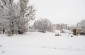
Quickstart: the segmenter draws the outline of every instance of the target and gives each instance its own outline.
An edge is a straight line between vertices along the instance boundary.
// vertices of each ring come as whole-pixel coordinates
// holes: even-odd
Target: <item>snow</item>
[[[60,30],[55,30],[54,32],[58,33],[62,32]]]
[[[23,35],[14,35],[10,37],[6,35],[0,34],[0,55],[85,55],[85,36],[80,36],[82,35],[76,36],[71,37],[72,34],[65,33],[61,33],[61,36],[55,36],[55,33],[47,32],[48,33],[33,32],[29,32]]]

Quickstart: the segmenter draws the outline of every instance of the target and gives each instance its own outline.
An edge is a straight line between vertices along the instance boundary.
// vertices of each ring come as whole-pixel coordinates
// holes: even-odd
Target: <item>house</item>
[[[67,24],[53,24],[52,26],[53,30],[55,30],[58,29],[56,30],[68,29],[68,28]]]

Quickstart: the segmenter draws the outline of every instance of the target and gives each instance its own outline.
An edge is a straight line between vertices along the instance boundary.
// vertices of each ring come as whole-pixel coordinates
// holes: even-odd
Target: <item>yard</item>
[[[6,35],[0,34],[0,55],[85,55],[85,36],[82,36],[78,35],[80,36],[75,36],[71,37],[71,34],[66,33],[62,33],[61,36],[55,36],[55,33],[48,32],[44,33],[34,32],[29,32],[23,35],[14,35],[11,37],[10,37]]]

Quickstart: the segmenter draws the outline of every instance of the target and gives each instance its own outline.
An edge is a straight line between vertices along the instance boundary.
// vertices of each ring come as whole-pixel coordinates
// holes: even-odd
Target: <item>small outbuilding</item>
[[[73,29],[73,35],[77,35],[77,29]]]
[[[85,35],[85,32],[81,29],[73,29],[73,35],[79,35],[77,34],[81,35]]]

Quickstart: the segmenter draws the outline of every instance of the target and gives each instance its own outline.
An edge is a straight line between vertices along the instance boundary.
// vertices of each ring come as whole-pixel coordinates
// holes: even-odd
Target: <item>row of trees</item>
[[[52,28],[52,23],[47,19],[40,19],[36,21],[35,21],[34,25],[35,29],[41,32],[52,31],[53,31]],[[85,19],[83,20],[82,20],[77,24],[78,28],[81,28],[81,32],[84,33],[85,33]]]
[[[28,4],[28,0],[20,0],[16,3],[14,3],[14,0],[0,0],[0,30],[4,32],[2,33],[6,33],[10,35],[16,34],[20,34],[25,33],[28,29],[28,24],[29,20],[33,20],[35,18],[34,14],[35,16],[35,9],[34,11],[33,6],[27,5]]]
[[[30,24],[27,24],[31,21],[29,20],[34,20],[35,16],[35,11],[32,5],[31,7],[28,2],[30,1],[26,0],[17,0],[19,1],[15,3],[14,1],[16,0],[0,0],[0,31],[4,31],[2,32],[5,33],[9,35],[18,34],[22,34],[28,31],[28,25]],[[51,24],[51,22],[47,19],[41,19],[43,18],[40,19],[36,21],[35,20],[34,27],[35,29],[41,32],[52,31]]]

